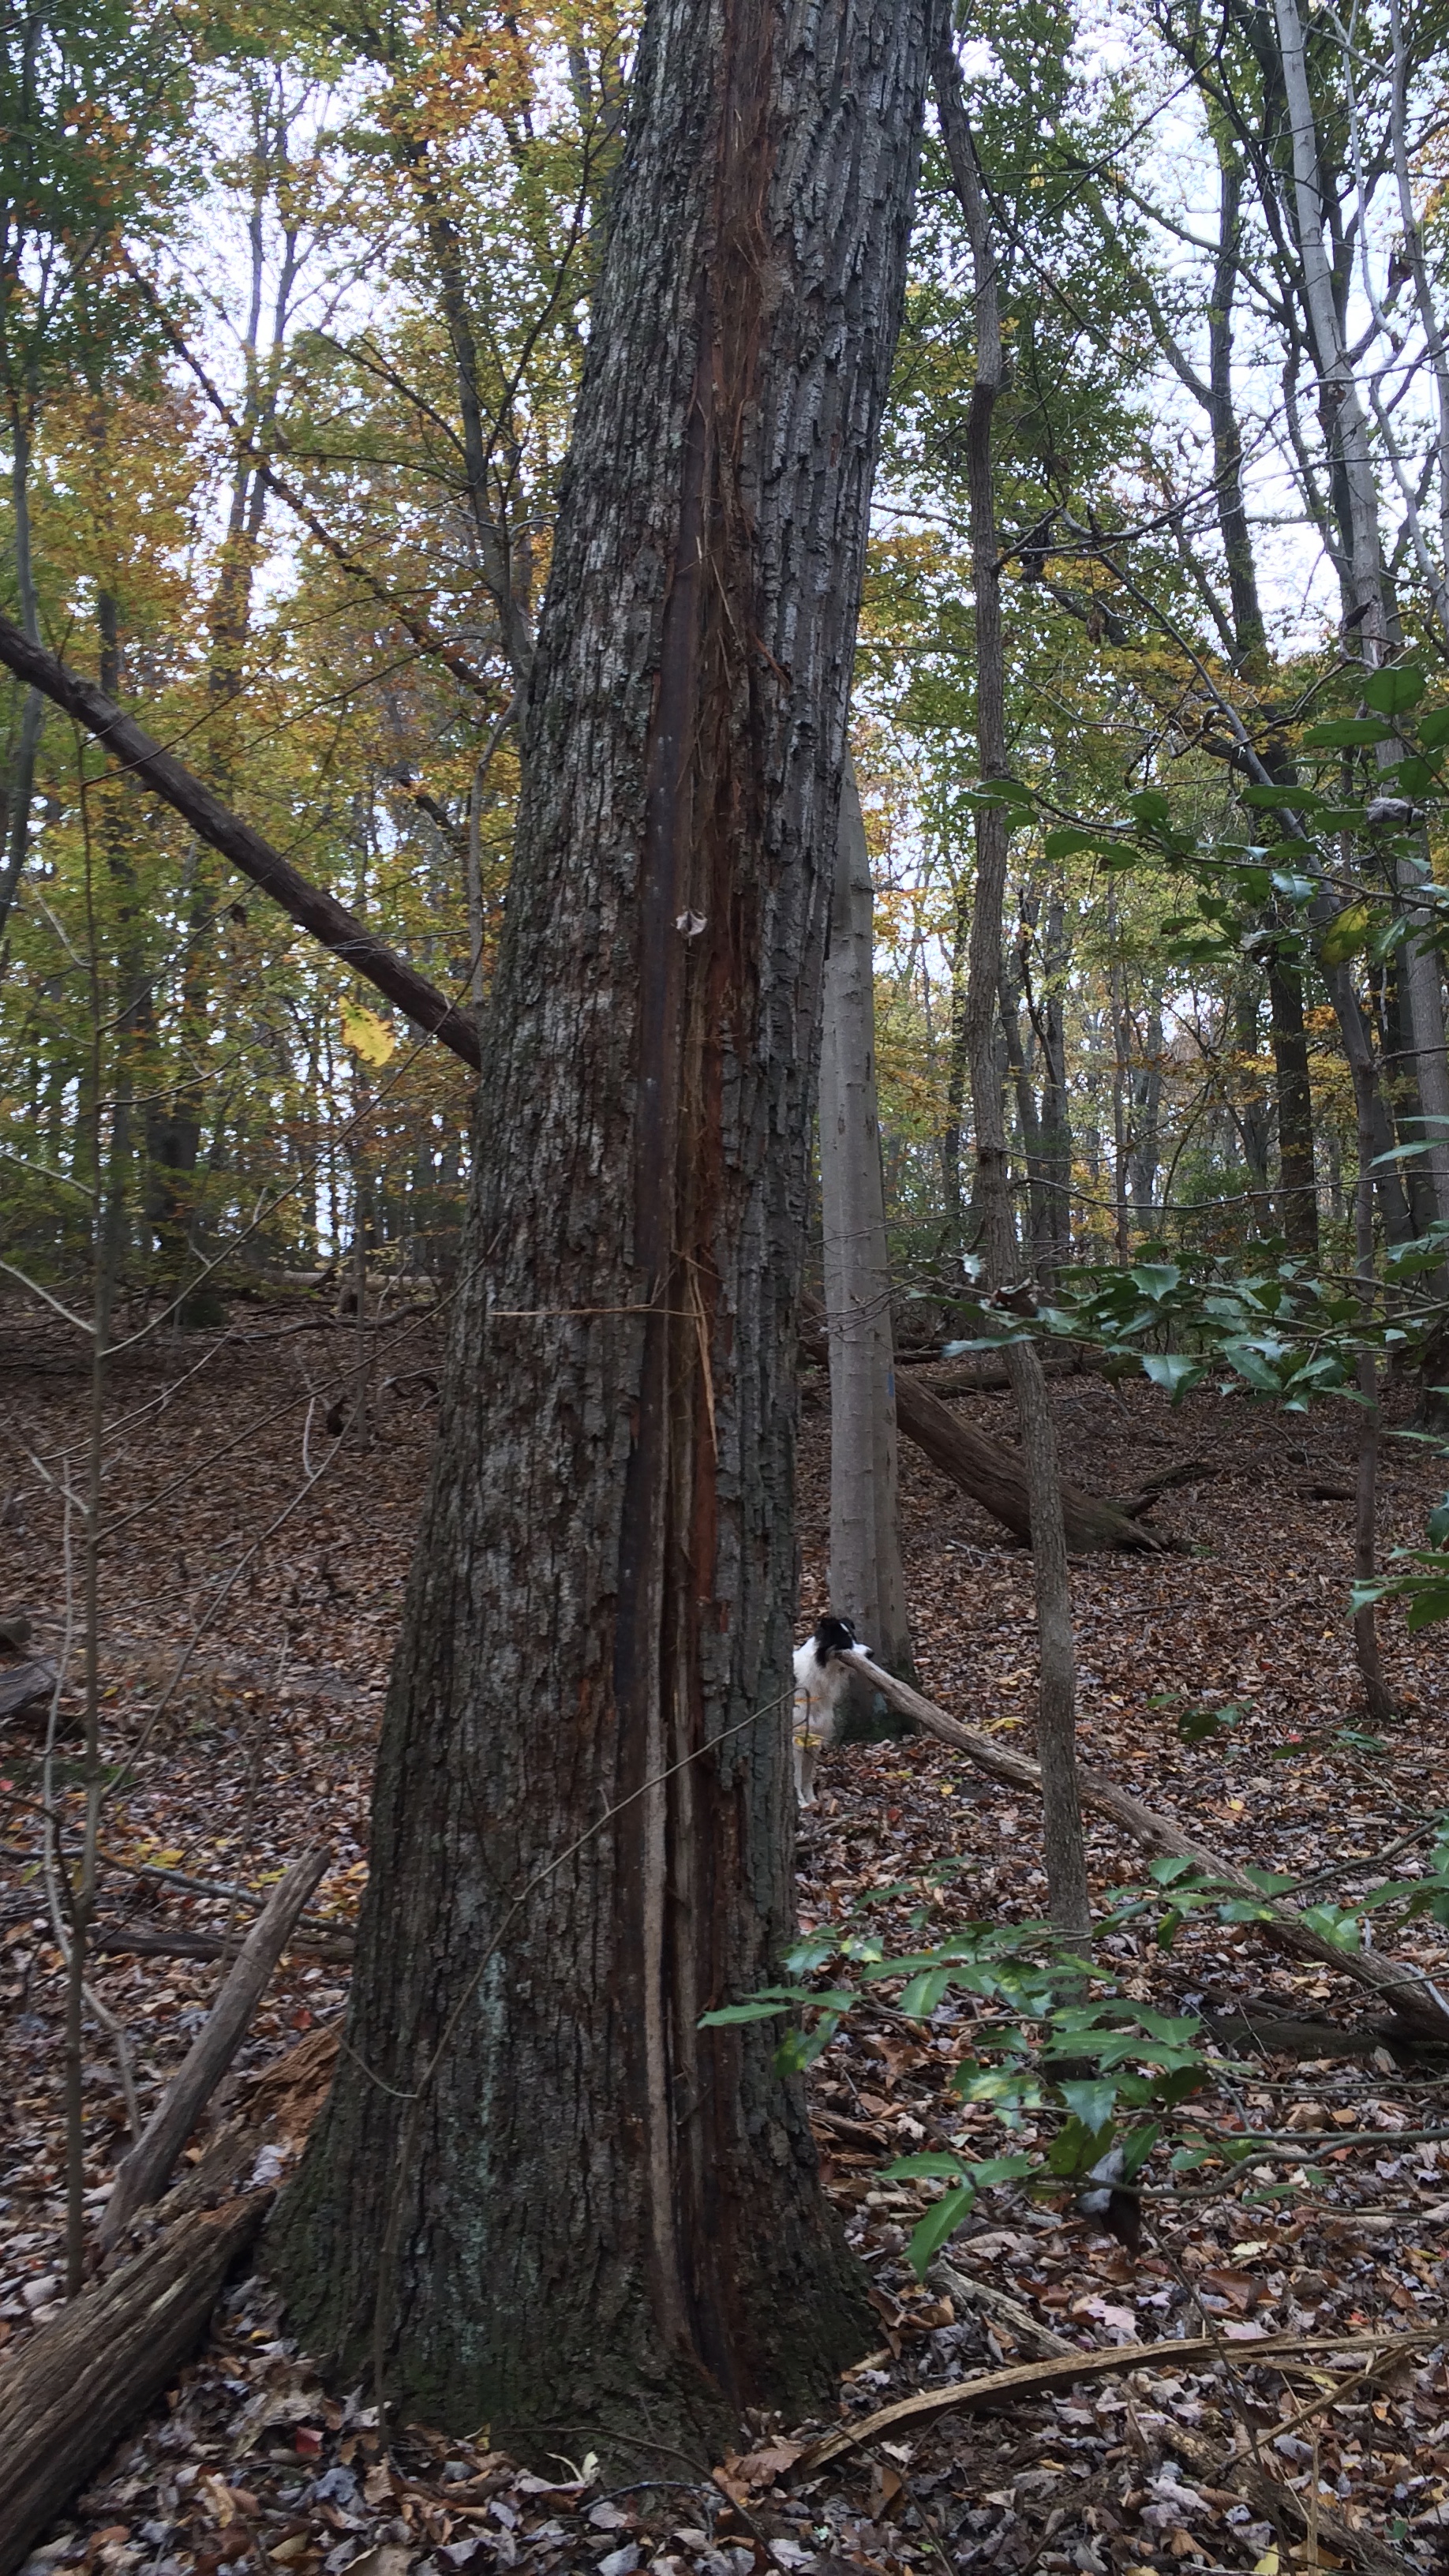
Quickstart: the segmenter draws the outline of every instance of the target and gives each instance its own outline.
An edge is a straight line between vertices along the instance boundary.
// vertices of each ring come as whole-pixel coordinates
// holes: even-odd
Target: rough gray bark
[[[819,1127],[825,1288],[831,1389],[830,1607],[851,1620],[886,1669],[910,1673],[912,1657],[897,1513],[897,1441],[890,1287],[875,1071],[872,886],[863,817],[853,767],[847,759],[843,786],[824,998]]]
[[[869,490],[899,316],[934,0],[847,0],[803,22],[779,0],[652,0],[526,706],[516,858],[486,1038],[482,1137],[439,1436],[385,1721],[347,2044],[328,2107],[271,2241],[297,2330],[352,2373],[370,2354],[412,2413],[545,2453],[587,2436],[618,2454],[702,2443],[746,2403],[815,2404],[871,2330],[861,2286],[821,2199],[801,2092],[778,2077],[764,2026],[699,2030],[701,2012],[752,1989],[774,1965],[791,1921],[794,1387],[820,985]]]
[[[1037,1738],[1042,1767],[1045,1853],[1052,1919],[1073,1932],[1089,1927],[1090,1909],[1075,1759],[1075,1663],[1063,1497],[1049,1400],[1039,1355],[1029,1340],[1010,1344],[1007,1357],[1018,1416],[1028,1489],[1041,1669]],[[932,71],[948,162],[970,238],[976,293],[976,367],[966,432],[976,634],[977,730],[982,779],[1005,775],[1004,661],[992,459],[992,413],[1004,377],[995,252],[950,37],[942,31]],[[983,1214],[988,1280],[1003,1287],[1011,1276],[1014,1248],[995,1036],[1002,958],[1002,914],[1008,835],[1003,808],[977,808],[977,866],[966,1012],[977,1156],[977,1202]]]

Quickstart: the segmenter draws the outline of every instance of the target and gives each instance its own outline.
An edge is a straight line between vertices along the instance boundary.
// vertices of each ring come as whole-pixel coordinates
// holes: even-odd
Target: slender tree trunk
[[[7,788],[8,843],[0,864],[0,938],[4,931],[24,874],[27,856],[36,762],[45,713],[45,699],[35,686],[28,688],[23,702],[18,742]],[[11,482],[17,586],[22,627],[28,641],[39,646],[40,634],[31,545],[29,499],[30,423],[23,394],[17,394],[11,405]]]
[[[890,1287],[876,1086],[873,963],[873,892],[862,812],[853,768],[847,759],[843,786],[824,1003],[819,1129],[824,1238],[824,1283],[830,1348],[831,1446],[830,1600],[832,1609],[851,1619],[885,1669],[907,1676],[913,1668],[897,1512],[897,1441]]]
[[[1377,1366],[1371,1349],[1359,1353],[1356,1373],[1359,1396],[1355,1536],[1355,1574],[1360,1581],[1372,1580],[1376,1569],[1376,1497],[1379,1426]],[[1365,1317],[1371,1314],[1374,1288],[1373,1163],[1377,1137],[1375,1115],[1377,1088],[1361,1068],[1354,1068],[1358,1166],[1355,1191],[1355,1263]],[[1354,1612],[1355,1646],[1369,1717],[1378,1723],[1393,1715],[1393,1705],[1383,1675],[1375,1608],[1371,1605]]]
[[[1312,1095],[1301,975],[1274,951],[1269,951],[1267,973],[1275,1074],[1281,1225],[1290,1251],[1316,1262],[1320,1254]]]
[[[790,1932],[794,1397],[821,978],[870,483],[899,320],[933,7],[920,0],[841,0],[803,31],[780,0],[651,0],[524,722],[524,796],[485,1049],[483,1129],[438,1444],[385,1719],[346,2052],[272,2244],[298,2330],[352,2373],[369,2353],[410,2411],[544,2454],[589,2438],[637,2458],[708,2443],[744,2403],[816,2404],[871,2330],[861,2285],[821,2197],[803,2102],[762,2024],[700,2030],[700,2014],[754,1989]]]
[[[1039,1000],[1029,1000],[1043,1065],[1041,1124],[1044,1178],[1050,1211],[1054,1269],[1060,1271],[1070,1263],[1072,1247],[1071,1189],[1073,1148],[1069,1092],[1067,1082],[1062,994],[1068,963],[1064,900],[1059,891],[1047,897],[1042,954],[1043,986]]]
[[[1041,1670],[1037,1749],[1042,1768],[1045,1853],[1052,1917],[1066,1931],[1086,1931],[1090,1915],[1075,1754],[1075,1656],[1060,1476],[1045,1376],[1034,1344],[1011,1344],[1008,1360],[1028,1480]],[[1003,368],[994,247],[950,36],[943,31],[935,56],[934,81],[948,161],[970,238],[976,293],[976,368],[967,428],[968,477],[975,608],[978,748],[982,780],[1007,774],[1004,703],[1004,666],[992,458],[992,424]],[[1011,1277],[1015,1251],[995,1040],[1002,957],[1002,914],[1008,835],[1001,807],[977,809],[977,874],[966,1015],[976,1137],[978,1206],[983,1214],[988,1277],[997,1286]]]
[[[1129,1162],[1133,1208],[1140,1225],[1150,1234],[1155,1231],[1161,1097],[1164,1054],[1164,1040],[1160,989],[1150,1000],[1148,1009],[1145,1059],[1132,1085],[1133,1133]]]

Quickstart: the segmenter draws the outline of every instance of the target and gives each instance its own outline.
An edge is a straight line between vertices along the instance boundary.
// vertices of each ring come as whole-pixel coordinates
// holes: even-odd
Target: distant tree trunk
[[[1061,1486],[1053,1425],[1041,1360],[1032,1342],[1010,1344],[1008,1358],[1028,1480],[1041,1672],[1037,1748],[1042,1768],[1045,1853],[1052,1918],[1067,1931],[1086,1931],[1090,1915],[1075,1754],[1075,1658]],[[1003,375],[995,250],[950,35],[943,29],[935,55],[934,82],[948,162],[970,239],[976,300],[975,374],[968,417],[967,456],[975,613],[978,753],[983,781],[1006,774],[1003,643],[992,459],[993,414]],[[1001,977],[1002,909],[1007,857],[1006,821],[1001,807],[978,807],[975,905],[971,927],[967,1030],[976,1135],[977,1201],[983,1217],[988,1275],[997,1286],[1009,1278],[1015,1253],[995,1039]]]
[[[1280,1221],[1290,1251],[1316,1262],[1320,1254],[1313,1112],[1301,974],[1274,950],[1268,952],[1267,975],[1274,1061],[1279,1157]]]
[[[27,859],[36,764],[46,708],[44,697],[32,686],[24,696],[17,746],[5,790],[5,809],[9,842],[0,860],[0,937],[4,930],[22,880]],[[15,388],[11,404],[11,484],[17,588],[23,631],[33,644],[41,641],[31,545],[29,497],[29,469],[34,406],[27,389]]]
[[[1064,901],[1058,890],[1047,897],[1042,951],[1043,982],[1039,996],[1027,995],[1043,1064],[1041,1122],[1044,1182],[1051,1222],[1054,1270],[1070,1264],[1072,1248],[1071,1193],[1073,1147],[1069,1090],[1067,1082],[1062,993],[1068,962]]]
[[[652,2467],[700,2456],[747,2404],[818,2407],[872,2329],[862,2284],[821,2196],[801,2089],[778,2075],[765,2025],[699,2029],[701,2013],[751,1991],[776,1965],[792,1923],[790,1726],[795,1386],[821,978],[871,477],[900,314],[934,0],[842,0],[804,23],[778,1],[650,0],[529,690],[516,854],[485,1036],[480,1143],[438,1441],[384,1724],[346,2051],[271,2245],[297,2331],[353,2378],[370,2352],[407,2411],[541,2456],[593,2442]]]
[[[1155,1231],[1164,1040],[1160,989],[1151,999],[1148,1012],[1145,1058],[1132,1082],[1133,1132],[1129,1161],[1133,1207],[1139,1222],[1149,1234]]]
[[[873,892],[862,811],[853,768],[847,758],[843,785],[824,1002],[819,1129],[831,1397],[830,1607],[852,1620],[884,1668],[905,1676],[913,1670],[897,1512],[897,1443],[890,1287],[876,1086],[873,963]]]
[[[1046,1287],[1055,1284],[1055,1240],[1050,1198],[1044,1177],[1040,1119],[1029,1058],[1021,1034],[1023,976],[1018,954],[1004,955],[1000,1000],[1001,1021],[1010,1076],[1015,1093],[1023,1159],[1026,1171],[1028,1216],[1033,1275]],[[1034,1033],[1027,1022],[1034,1053]]]
[[[1233,1002],[1235,1052],[1240,1060],[1240,1077],[1233,1087],[1240,1097],[1235,1116],[1256,1204],[1253,1213],[1266,1227],[1269,1219],[1269,1108],[1266,1094],[1259,1084],[1256,1069],[1258,1045],[1258,997],[1256,985],[1239,984]]]

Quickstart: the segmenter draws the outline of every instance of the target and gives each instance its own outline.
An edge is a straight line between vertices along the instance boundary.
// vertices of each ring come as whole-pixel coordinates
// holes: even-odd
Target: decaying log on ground
[[[54,1690],[58,1676],[55,1665],[43,1658],[28,1658],[18,1661],[0,1661],[0,1724],[48,1698]]]
[[[1084,1768],[1078,1774],[1082,1806],[1121,1825],[1149,1854],[1186,1859],[1264,1909],[1259,1927],[1268,1938],[1299,1955],[1309,1957],[1368,1988],[1389,2006],[1399,2023],[1432,2040],[1449,2040],[1449,2002],[1423,1972],[1373,1951],[1343,1951],[1316,1931],[1292,1907],[1268,1901],[1245,1873],[1113,1783]],[[987,1736],[965,1726],[857,1651],[840,1657],[926,1733],[964,1752],[980,1769],[1009,1786],[1040,1793],[1040,1767],[1028,1757],[1007,1751]]]
[[[270,2194],[259,2192],[232,2197],[215,2210],[191,2211],[115,2271],[72,2302],[10,2361],[0,2363],[0,2576],[11,2576],[98,2463],[159,2394],[201,2336],[230,2266],[259,2229]]]
[[[182,2066],[168,2086],[140,2139],[121,2163],[101,2227],[102,2246],[114,2245],[138,2210],[159,2195],[204,2106],[230,2066],[297,1921],[306,1908],[331,1858],[325,1846],[307,1854],[286,1873],[248,1934],[216,2002]]]
[[[107,2455],[165,2388],[202,2336],[227,2273],[256,2237],[274,2197],[272,2185],[252,2185],[259,2149],[272,2139],[299,2146],[326,2091],[336,2054],[336,2030],[314,2030],[281,2061],[247,2082],[242,2113],[219,2132],[194,2170],[145,2216],[146,2241],[104,2277],[97,2279],[0,2366],[0,2576],[11,2576]]]
[[[1020,1454],[989,1439],[904,1372],[896,1370],[896,1413],[901,1432],[919,1446],[931,1461],[995,1519],[1029,1544],[1030,1523],[1025,1466]],[[1166,1543],[1133,1520],[1123,1508],[1064,1481],[1062,1490],[1067,1546],[1074,1553],[1114,1549],[1160,1552]]]
[[[1030,1521],[1025,1466],[1018,1452],[999,1445],[951,1410],[923,1381],[923,1373],[896,1366],[894,1381],[898,1429],[924,1451],[932,1464],[1023,1543],[1030,1544]],[[1062,1490],[1068,1549],[1075,1553],[1114,1549],[1161,1552],[1170,1544],[1139,1525],[1127,1509],[1065,1482]],[[829,1340],[824,1307],[808,1291],[802,1299],[801,1342],[811,1355],[828,1364]],[[980,1391],[990,1379],[962,1377],[959,1392]],[[1146,1497],[1150,1503],[1160,1488],[1154,1485]]]
[[[88,1946],[91,1956],[125,1955],[196,1958],[206,1960],[238,1956],[245,1937],[240,1931],[227,1941],[221,1934],[192,1926],[171,1927],[148,1921],[137,1920],[119,1924],[98,1926],[91,1934]],[[295,1955],[333,1963],[350,1964],[355,1954],[354,1936],[341,1929],[334,1933],[294,1932],[287,1945]]]

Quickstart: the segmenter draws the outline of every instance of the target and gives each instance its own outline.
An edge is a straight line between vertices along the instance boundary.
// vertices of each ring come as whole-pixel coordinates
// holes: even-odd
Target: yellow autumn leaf
[[[366,1064],[376,1067],[384,1066],[395,1050],[397,1041],[393,1032],[380,1017],[364,1006],[344,1000],[340,1008],[345,1042]]]
[[[1366,902],[1356,901],[1345,906],[1325,929],[1319,942],[1319,953],[1324,964],[1334,968],[1345,963],[1366,945],[1374,920],[1373,907]]]

